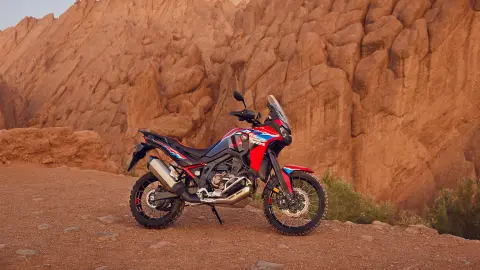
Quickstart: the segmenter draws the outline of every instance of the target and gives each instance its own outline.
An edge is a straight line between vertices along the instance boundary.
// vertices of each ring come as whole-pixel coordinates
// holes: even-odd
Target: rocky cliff
[[[56,20],[52,15],[40,19],[26,18],[15,27],[0,32],[0,73],[21,101],[7,127],[43,127],[64,126],[79,130],[89,129],[98,132],[108,142],[107,153],[121,166],[127,162],[139,128],[148,127],[164,134],[179,137],[187,144],[200,147],[213,143],[237,123],[227,113],[242,106],[232,99],[232,90],[238,85],[235,74],[240,72],[237,63],[247,62],[243,71],[247,103],[255,110],[264,111],[267,93],[275,95],[284,106],[293,124],[294,144],[283,153],[283,162],[314,167],[319,174],[328,167],[352,181],[358,190],[371,193],[379,200],[390,199],[407,207],[420,207],[429,202],[440,187],[452,187],[461,177],[480,175],[480,11],[480,0],[253,0],[249,1],[169,0],[120,1],[116,0],[81,0]],[[11,103],[0,102],[2,115],[12,111]],[[6,94],[2,87],[0,98]]]
[[[51,166],[67,165],[67,166],[106,171],[114,173],[119,171],[118,167],[115,163],[110,161],[104,150],[104,144],[100,137],[96,132],[90,131],[80,131],[74,132],[68,128],[44,128],[40,129],[32,128],[19,128],[0,131],[0,164],[30,163]]]

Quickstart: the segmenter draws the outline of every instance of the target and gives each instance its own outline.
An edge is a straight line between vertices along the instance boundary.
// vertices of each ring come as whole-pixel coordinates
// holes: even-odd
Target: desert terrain
[[[0,169],[0,191],[2,202],[0,206],[0,269],[11,269],[160,269],[478,269],[480,265],[480,241],[468,240],[448,235],[439,235],[435,230],[418,227],[405,227],[380,224],[372,225],[362,225],[328,221],[324,221],[314,233],[304,237],[288,237],[277,234],[266,221],[261,210],[249,206],[240,210],[225,208],[217,208],[225,224],[220,225],[208,207],[200,206],[186,207],[182,216],[172,227],[164,230],[149,230],[137,225],[130,213],[128,202],[130,188],[137,179],[115,174],[67,167],[55,168],[44,168],[37,165],[2,165]],[[261,268],[270,262],[270,268]]]

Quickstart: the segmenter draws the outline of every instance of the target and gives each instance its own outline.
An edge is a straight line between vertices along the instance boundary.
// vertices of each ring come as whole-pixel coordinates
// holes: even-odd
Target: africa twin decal
[[[271,133],[266,130],[254,129],[248,129],[250,130],[245,130],[244,132],[249,134],[250,142],[251,143],[257,145],[265,146],[265,143],[268,142],[273,139],[279,138],[281,137],[279,134]]]

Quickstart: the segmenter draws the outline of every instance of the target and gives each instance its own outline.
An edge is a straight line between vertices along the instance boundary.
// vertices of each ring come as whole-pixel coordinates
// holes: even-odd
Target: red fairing
[[[251,150],[250,155],[250,165],[252,169],[258,172],[260,168],[261,164],[262,161],[267,147],[265,146],[259,146]]]
[[[285,168],[290,169],[294,171],[303,171],[311,173],[313,173],[313,171],[311,169],[304,167],[293,165],[288,165],[283,168]]]
[[[259,127],[253,128],[249,134],[249,138],[251,147],[250,158],[250,165],[252,169],[258,172],[260,168],[263,159],[267,148],[270,143],[276,140],[280,140],[282,139],[281,135],[276,132],[273,128],[269,126]]]
[[[288,188],[289,193],[292,194],[293,194],[292,185],[289,175],[287,175],[282,169],[282,175],[286,184],[286,185]]]
[[[280,119],[277,119],[273,121],[275,122],[275,123],[280,126],[284,126],[283,120],[282,122]]]

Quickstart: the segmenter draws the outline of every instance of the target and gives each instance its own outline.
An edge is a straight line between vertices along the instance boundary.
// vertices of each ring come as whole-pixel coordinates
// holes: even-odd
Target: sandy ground
[[[187,207],[179,220],[170,228],[163,230],[149,230],[139,226],[131,216],[128,203],[130,189],[136,179],[129,177],[65,167],[53,169],[22,165],[0,167],[0,269],[249,269],[260,260],[284,265],[284,269],[480,269],[480,241],[470,241],[425,230],[394,226],[352,225],[331,221],[324,222],[313,234],[303,237],[288,237],[277,234],[269,226],[262,213],[251,207],[242,210],[217,208],[226,224],[220,226],[208,207]]]

